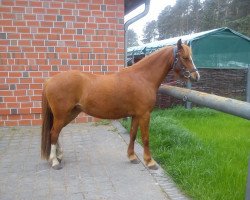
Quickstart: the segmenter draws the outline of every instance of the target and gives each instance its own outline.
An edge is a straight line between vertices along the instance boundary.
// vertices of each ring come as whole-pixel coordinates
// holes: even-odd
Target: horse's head
[[[174,47],[174,58],[173,69],[176,76],[180,79],[186,81],[190,80],[191,81],[197,81],[201,78],[200,77],[199,73],[193,62],[192,57],[192,53],[190,47],[185,44],[182,43],[181,39],[179,39],[177,43],[177,47]]]

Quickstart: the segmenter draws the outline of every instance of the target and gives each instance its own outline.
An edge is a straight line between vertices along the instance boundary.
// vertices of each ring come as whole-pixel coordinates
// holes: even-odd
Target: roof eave
[[[144,4],[146,0],[125,0],[125,15],[132,11],[143,4]]]

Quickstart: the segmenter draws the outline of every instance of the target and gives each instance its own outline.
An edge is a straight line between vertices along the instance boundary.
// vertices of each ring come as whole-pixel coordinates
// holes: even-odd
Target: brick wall
[[[124,34],[123,30],[124,10],[124,0],[68,0],[54,1],[44,0],[40,1],[8,0],[1,0],[0,3],[0,125],[4,126],[25,125],[41,125],[41,96],[44,80],[62,71],[73,70],[78,70],[93,73],[104,74],[116,72],[123,67],[124,51]],[[94,118],[81,114],[75,121],[80,122],[92,121]]]

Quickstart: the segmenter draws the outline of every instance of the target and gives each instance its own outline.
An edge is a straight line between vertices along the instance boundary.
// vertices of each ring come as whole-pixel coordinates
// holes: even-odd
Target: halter
[[[197,70],[195,67],[194,69],[190,71],[186,69],[186,68],[182,63],[178,62],[179,60],[179,56],[178,52],[177,47],[174,47],[173,50],[174,57],[174,61],[172,65],[172,69],[174,70],[179,68],[181,72],[181,75],[186,78],[189,79],[191,77],[191,73],[196,72]]]

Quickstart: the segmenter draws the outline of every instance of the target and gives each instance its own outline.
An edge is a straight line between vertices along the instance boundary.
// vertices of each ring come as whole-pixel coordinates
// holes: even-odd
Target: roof
[[[136,55],[149,54],[158,49],[165,46],[172,45],[176,45],[178,40],[181,38],[183,42],[187,42],[187,44],[191,46],[193,41],[200,39],[204,37],[225,31],[230,32],[241,37],[246,40],[250,42],[250,38],[239,33],[229,28],[225,27],[221,28],[220,28],[202,32],[186,35],[176,37],[158,41],[153,42],[141,45],[128,48],[128,56],[132,55]]]
[[[136,8],[145,3],[145,0],[125,0],[125,15],[127,14]]]

